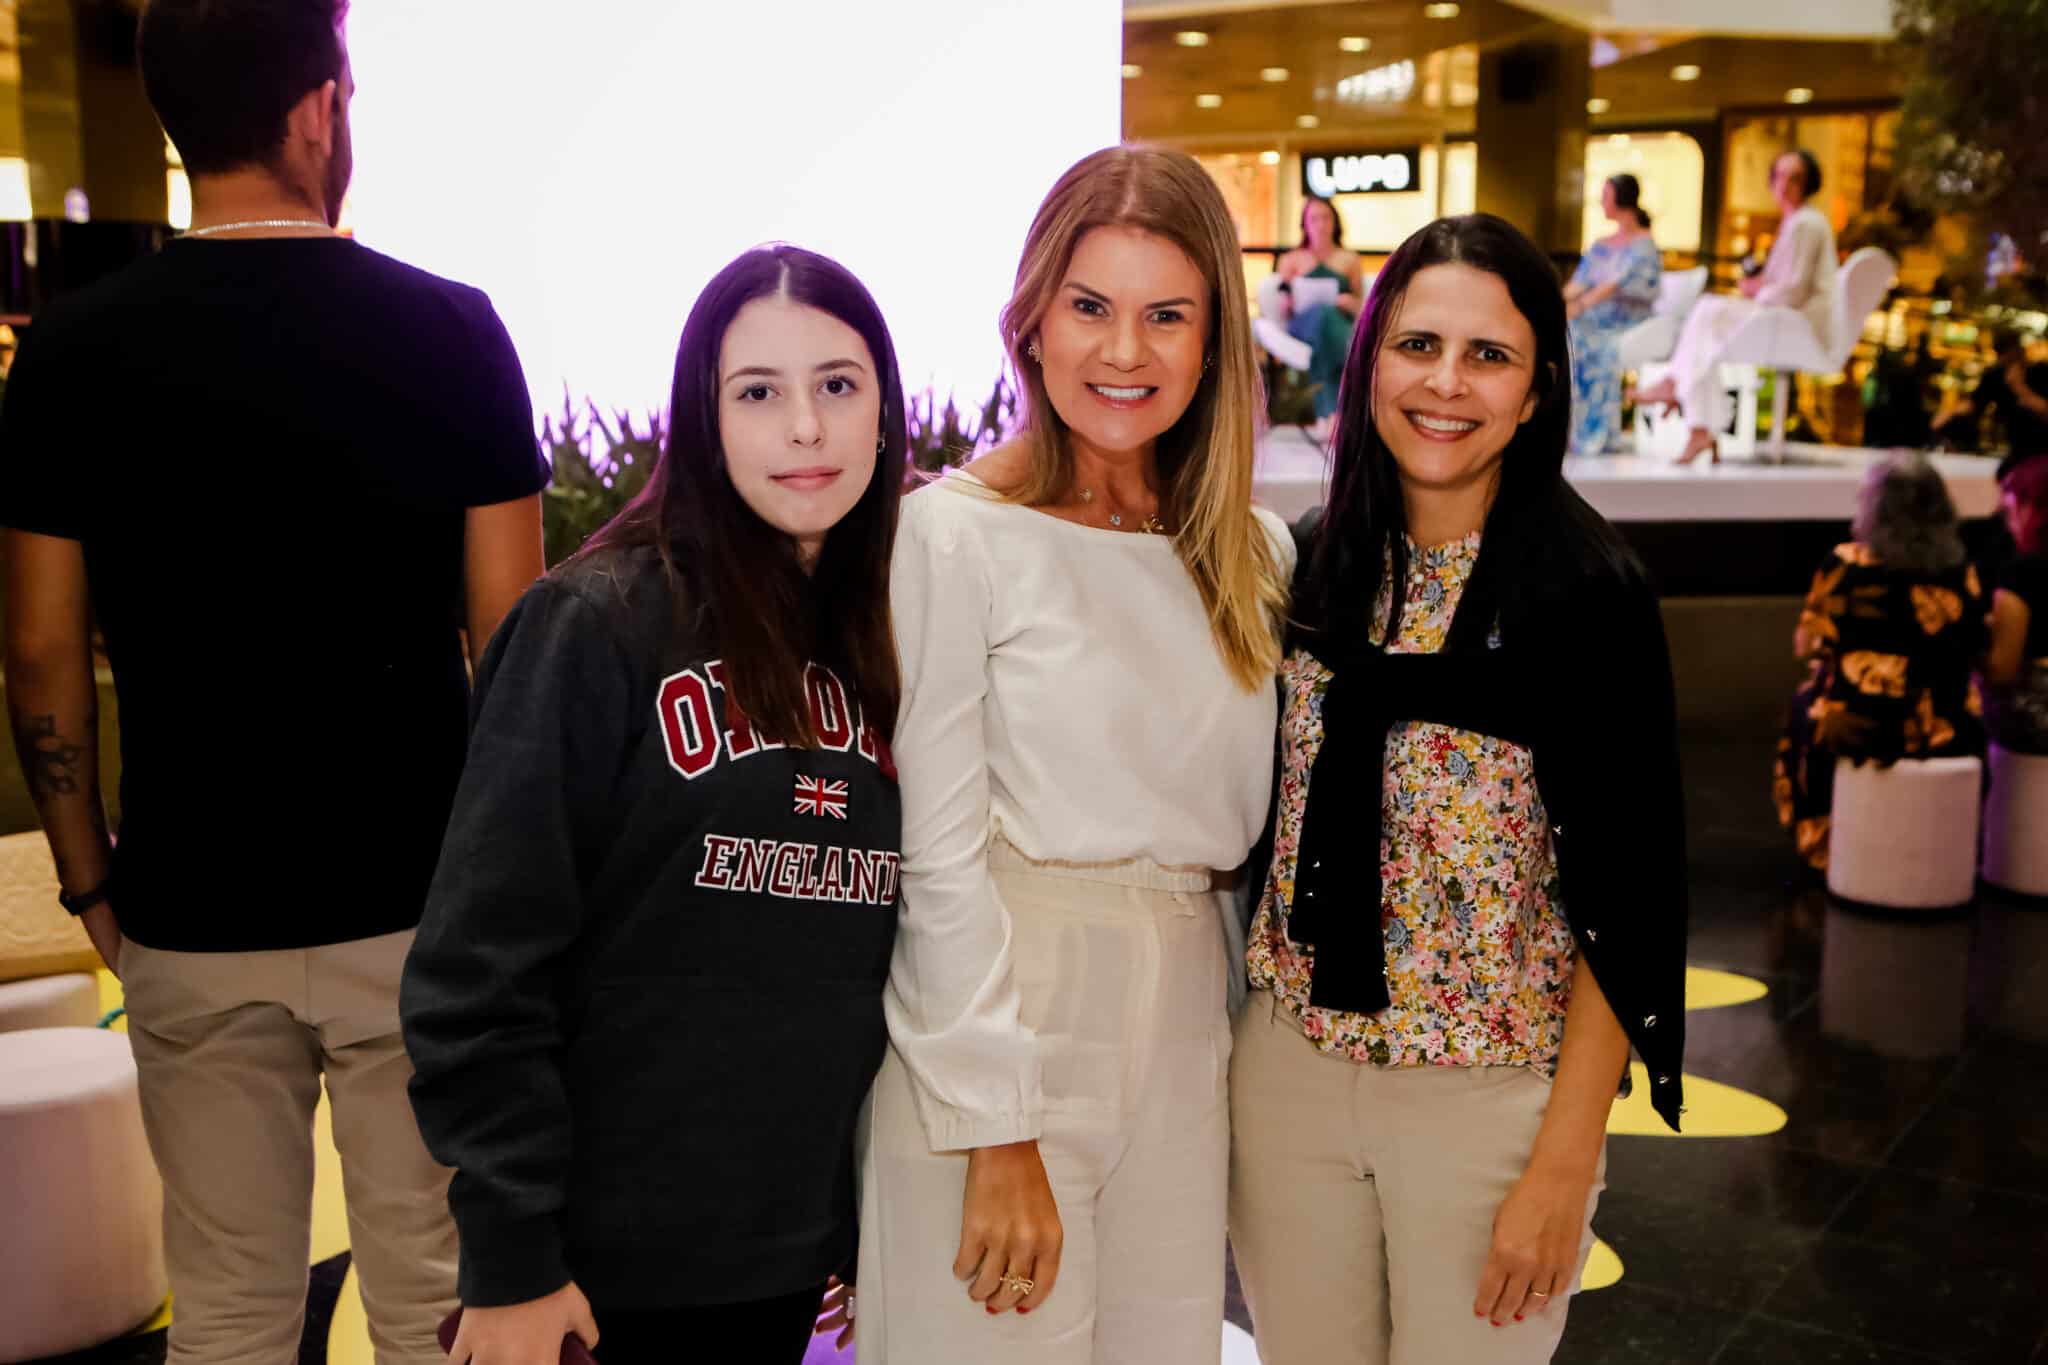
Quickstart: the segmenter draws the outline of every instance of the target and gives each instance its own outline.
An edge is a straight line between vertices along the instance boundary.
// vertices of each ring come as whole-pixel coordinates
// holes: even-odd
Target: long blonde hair
[[[1097,151],[1067,170],[1044,199],[1028,232],[1011,299],[1001,314],[1000,329],[1025,401],[1021,439],[1028,456],[1026,473],[1003,497],[1029,506],[1056,502],[1070,494],[1075,475],[1070,433],[1049,399],[1042,375],[1025,350],[1054,303],[1079,240],[1097,226],[1129,226],[1157,235],[1182,249],[1208,282],[1212,327],[1207,350],[1213,359],[1185,413],[1158,441],[1157,462],[1163,485],[1162,510],[1175,531],[1175,548],[1203,598],[1219,653],[1231,672],[1248,691],[1269,682],[1280,658],[1279,631],[1287,601],[1278,554],[1251,512],[1252,457],[1264,390],[1252,345],[1238,238],[1221,193],[1200,165],[1184,152],[1126,144]]]

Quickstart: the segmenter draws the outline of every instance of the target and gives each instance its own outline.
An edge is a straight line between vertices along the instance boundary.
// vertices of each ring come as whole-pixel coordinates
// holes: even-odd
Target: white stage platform
[[[1663,460],[1627,457],[1569,458],[1564,469],[1569,480],[1603,516],[1616,523],[1847,521],[1853,514],[1857,490],[1866,467],[1884,451],[1794,443],[1785,465],[1725,461],[1717,466],[1679,466]],[[1276,428],[1260,446],[1255,473],[1255,498],[1291,521],[1325,499],[1326,455],[1297,427]],[[1982,456],[1936,455],[1931,458],[1942,473],[1962,519],[1987,517],[1997,513],[1996,461]]]

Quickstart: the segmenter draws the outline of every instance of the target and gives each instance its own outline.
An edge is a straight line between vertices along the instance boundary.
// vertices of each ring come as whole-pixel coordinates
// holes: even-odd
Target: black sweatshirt
[[[854,1246],[852,1147],[855,1120],[886,1045],[881,1001],[896,922],[901,802],[886,747],[838,678],[814,666],[808,675],[820,750],[768,746],[727,702],[718,655],[680,628],[655,554],[638,551],[557,571],[527,593],[494,636],[477,677],[474,736],[430,898],[404,977],[401,1004],[415,1112],[431,1153],[456,1171],[449,1198],[461,1236],[460,1298],[470,1306],[499,1306],[547,1295],[573,1278],[598,1307],[653,1308],[762,1299],[817,1285],[848,1262]]]

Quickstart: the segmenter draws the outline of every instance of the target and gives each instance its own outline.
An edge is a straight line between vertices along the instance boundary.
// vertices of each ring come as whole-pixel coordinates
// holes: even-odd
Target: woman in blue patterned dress
[[[1640,208],[1640,183],[1634,175],[1620,174],[1605,181],[1601,200],[1604,213],[1615,225],[1615,232],[1591,245],[1565,290],[1572,352],[1573,399],[1570,452],[1579,455],[1597,455],[1619,444],[1622,386],[1617,343],[1620,335],[1652,314],[1662,269],[1659,253],[1649,233],[1650,216]]]

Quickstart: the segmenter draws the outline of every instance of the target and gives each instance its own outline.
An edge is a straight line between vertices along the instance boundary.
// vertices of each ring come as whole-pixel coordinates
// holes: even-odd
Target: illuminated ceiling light
[[[1601,97],[1595,97],[1587,100],[1586,109],[1589,114],[1598,115],[1608,112],[1611,107],[1611,103],[1608,99]]]
[[[1211,37],[1206,31],[1179,31],[1175,35],[1175,42],[1184,47],[1202,47],[1208,45]]]
[[[1444,0],[1444,2],[1427,4],[1424,8],[1424,15],[1429,18],[1443,20],[1457,18],[1461,11],[1459,4]]]
[[[1290,77],[1290,72],[1288,68],[1275,66],[1262,69],[1260,74],[1263,81],[1270,83],[1279,83],[1287,81]]]
[[[1811,88],[1797,87],[1789,90],[1785,93],[1785,101],[1790,104],[1808,104],[1814,99],[1814,92]]]
[[[1206,93],[1196,96],[1196,103],[1199,108],[1206,109],[1214,109],[1220,107],[1223,102],[1221,94]]]
[[[1139,78],[1144,73],[1141,65],[1125,63],[1121,68],[1121,75],[1126,80]]]
[[[1304,114],[1297,117],[1295,121],[1297,127],[1303,129],[1314,129],[1319,126],[1320,120],[1318,116],[1311,114]]]
[[[1337,41],[1341,50],[1348,53],[1363,53],[1369,51],[1372,45],[1370,38],[1362,36],[1344,36]]]
[[[1699,80],[1701,73],[1701,68],[1693,64],[1682,64],[1673,67],[1669,73],[1672,80],[1682,82],[1689,82]]]
[[[1260,154],[1260,164],[1271,166],[1280,164],[1281,154],[1276,150],[1267,150]]]

